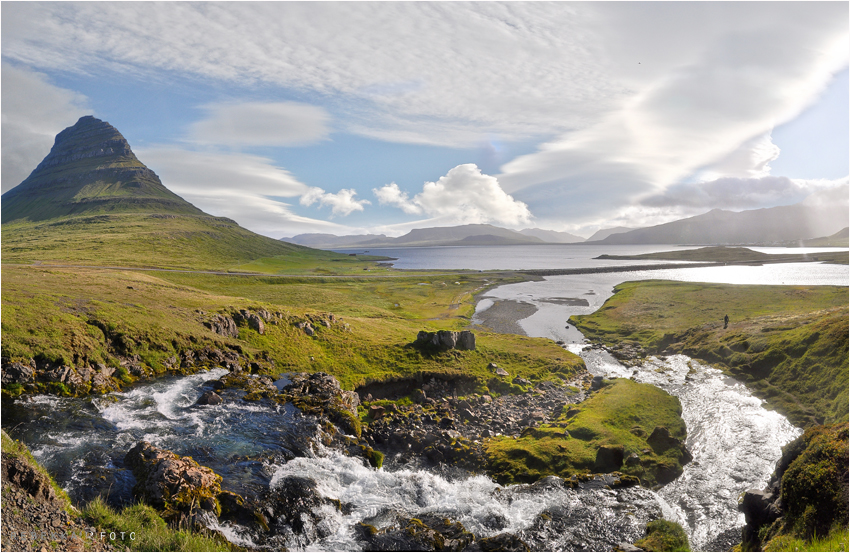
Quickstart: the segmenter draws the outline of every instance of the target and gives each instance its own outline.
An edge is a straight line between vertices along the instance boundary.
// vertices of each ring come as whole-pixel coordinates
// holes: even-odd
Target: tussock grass
[[[821,537],[817,535],[810,540],[808,540],[788,535],[782,535],[773,539],[764,545],[763,551],[792,552],[838,552],[850,550],[850,537],[847,526],[837,526],[832,528],[826,536]]]
[[[140,503],[117,510],[109,506],[100,498],[95,498],[82,509],[82,515],[94,525],[106,532],[116,532],[114,543],[120,544],[132,551],[237,551],[242,549],[236,548],[221,537],[209,536],[183,529],[175,529],[166,524],[154,508]]]
[[[649,523],[647,526],[647,536],[641,540],[637,541],[634,545],[648,551],[671,552],[681,551],[684,552],[690,551],[690,546],[686,535],[682,527],[677,523],[661,519]]]

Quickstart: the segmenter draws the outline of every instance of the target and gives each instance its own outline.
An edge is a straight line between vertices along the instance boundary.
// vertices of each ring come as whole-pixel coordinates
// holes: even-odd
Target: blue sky
[[[123,133],[140,159],[160,175],[165,185],[211,214],[230,216],[249,229],[277,238],[306,232],[402,234],[413,228],[485,222],[511,228],[540,227],[588,236],[601,227],[653,225],[719,208],[738,210],[796,203],[809,195],[848,185],[848,5],[842,2],[510,3],[60,3],[4,2],[2,6],[2,190],[18,185],[48,151],[57,133],[88,113],[110,122]]]

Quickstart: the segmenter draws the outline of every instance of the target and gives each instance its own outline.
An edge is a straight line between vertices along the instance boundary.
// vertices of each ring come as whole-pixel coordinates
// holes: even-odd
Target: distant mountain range
[[[803,202],[793,205],[736,212],[718,209],[696,216],[646,228],[615,227],[599,230],[587,240],[568,233],[534,228],[515,231],[485,224],[416,229],[401,237],[391,238],[384,235],[360,235],[338,236],[330,234],[304,234],[281,240],[315,248],[331,249],[340,248],[493,245],[529,245],[542,244],[627,245],[672,244],[703,245],[762,245],[819,247],[830,246],[847,246],[846,229],[850,215],[846,201],[831,201],[825,197],[818,199],[817,194]],[[832,190],[825,193],[838,197],[841,191]]]
[[[631,227],[624,227],[620,226],[606,229],[600,229],[589,238],[588,237],[587,242],[602,240],[614,234],[629,232],[638,229]]]
[[[804,240],[832,235],[847,225],[850,218],[847,202],[830,203],[805,201],[798,204],[737,212],[715,209],[701,215],[650,227],[610,235],[592,243],[601,245],[650,244],[738,245],[797,243]]]
[[[550,242],[533,234],[539,233],[554,240],[563,240],[582,241],[583,239],[570,234],[538,229],[526,229],[520,232],[485,224],[472,224],[460,226],[415,229],[400,237],[392,238],[381,235],[363,235],[337,236],[329,234],[304,234],[289,238],[283,238],[284,241],[317,248],[382,247],[449,246],[496,245],[525,245],[542,244]]]

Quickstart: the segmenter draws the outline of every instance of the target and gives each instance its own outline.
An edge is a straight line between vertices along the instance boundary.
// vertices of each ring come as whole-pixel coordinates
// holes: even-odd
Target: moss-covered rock
[[[745,549],[756,549],[767,543],[780,543],[792,539],[808,541],[825,536],[836,529],[847,528],[848,509],[848,423],[829,426],[818,426],[810,428],[801,436],[784,447],[782,456],[767,488],[763,491],[753,490],[746,492],[740,508],[745,512],[748,523],[743,532],[743,545]]]
[[[210,469],[200,465],[190,457],[182,457],[172,452],[154,447],[149,442],[141,441],[129,451],[124,460],[125,464],[131,469],[137,481],[134,491],[144,501],[163,511],[163,517],[169,520],[179,520],[182,515],[190,514],[193,510],[202,510],[212,512],[217,516],[221,514],[221,508],[217,498],[222,492],[221,487],[222,478]]]
[[[647,524],[647,533],[646,537],[634,543],[634,545],[646,551],[690,551],[690,547],[688,539],[682,527],[678,523],[660,519]]]
[[[692,459],[684,444],[686,429],[681,414],[681,404],[677,398],[652,385],[637,383],[627,379],[604,381],[602,388],[577,407],[571,405],[565,406],[561,415],[553,422],[524,430],[518,438],[504,436],[490,439],[485,446],[488,460],[488,472],[500,483],[530,483],[549,475],[557,475],[566,478],[578,474],[604,473],[617,471],[637,479],[646,487],[673,481],[682,471],[682,465]]]

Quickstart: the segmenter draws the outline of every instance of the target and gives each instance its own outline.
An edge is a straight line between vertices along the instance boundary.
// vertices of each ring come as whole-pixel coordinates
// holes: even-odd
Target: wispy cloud
[[[172,145],[160,145],[136,150],[139,159],[157,173],[168,188],[203,210],[216,215],[232,218],[248,229],[270,236],[278,237],[306,232],[312,229],[322,229],[326,232],[351,232],[351,227],[297,215],[283,198],[296,199],[313,191],[284,169],[277,166],[268,158],[241,153],[199,152]]]
[[[197,143],[233,146],[294,146],[314,143],[326,138],[330,132],[328,126],[330,115],[322,107],[296,102],[247,102],[243,103],[215,104],[204,106],[209,116],[191,125],[189,133],[190,140]]]
[[[463,164],[454,168],[435,182],[426,182],[421,192],[411,198],[400,190],[396,183],[391,183],[373,191],[382,205],[390,205],[401,209],[407,214],[418,214],[423,213],[447,223],[461,224],[484,223],[490,222],[512,226],[527,224],[533,217],[527,206],[504,192],[495,177],[483,174],[475,164]]]
[[[743,205],[797,196],[805,186],[770,176],[770,163],[780,154],[769,138],[772,129],[815,101],[833,74],[848,63],[848,5],[842,2],[719,2],[297,3],[11,3],[3,4],[2,41],[4,59],[39,69],[153,78],[167,83],[172,74],[216,85],[255,86],[287,92],[289,97],[316,99],[315,105],[280,103],[223,103],[207,106],[208,117],[190,127],[190,140],[223,149],[310,143],[327,138],[333,113],[333,129],[388,141],[472,147],[493,136],[501,141],[535,140],[538,151],[507,162],[493,179],[504,198],[492,206],[474,200],[470,217],[510,224],[533,212],[536,219],[573,232],[605,220],[633,226],[676,216],[724,199]],[[379,203],[445,221],[462,216],[447,198],[460,199],[442,179],[412,198],[391,184],[376,190]],[[365,202],[346,189],[334,193],[307,187],[300,193],[310,205],[329,207],[336,216],[364,209]],[[4,68],[4,184],[6,188],[6,81]],[[728,178],[753,189],[738,193]]]
[[[696,173],[709,182],[708,189],[719,190],[713,182],[722,177],[764,177],[778,152],[767,138],[773,126],[795,115],[820,94],[836,70],[847,64],[848,40],[845,5],[841,10],[845,19],[833,21],[835,5],[809,12],[802,4],[774,4],[766,11],[756,5],[731,3],[701,4],[676,21],[682,41],[670,42],[671,34],[660,34],[658,38],[637,41],[639,51],[630,56],[634,61],[633,75],[644,64],[649,75],[632,77],[635,93],[598,123],[564,135],[541,146],[536,153],[519,157],[504,165],[499,178],[505,189],[524,201],[541,218],[560,216],[579,224],[605,218],[613,219],[631,210],[642,198],[663,196],[669,187],[680,187]],[[630,14],[633,30],[614,40],[612,48],[626,54],[621,42],[673,22],[672,16],[684,6],[642,5],[615,6],[621,17]],[[704,17],[741,16],[724,20],[724,26],[705,25]],[[614,11],[614,6],[601,6],[601,10]],[[756,25],[757,15],[765,18]]]
[[[2,192],[6,191],[21,183],[49,152],[56,134],[64,128],[73,125],[79,117],[90,113],[86,107],[87,99],[81,94],[52,85],[46,75],[23,68],[19,68],[4,62],[2,66]]]

